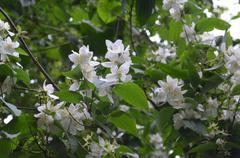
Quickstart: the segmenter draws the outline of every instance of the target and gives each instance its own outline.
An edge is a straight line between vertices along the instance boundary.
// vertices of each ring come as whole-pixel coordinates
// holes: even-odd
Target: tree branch
[[[32,60],[34,63],[42,73],[45,77],[54,87],[58,92],[59,90],[58,86],[54,83],[54,82],[50,76],[44,69],[42,66],[38,61],[33,55],[30,49],[21,35],[19,35],[19,39],[22,44],[24,48],[27,52],[29,56]],[[4,16],[10,24],[13,29],[15,33],[19,33],[16,26],[12,20],[8,15],[2,8],[3,7],[0,7],[0,11]]]

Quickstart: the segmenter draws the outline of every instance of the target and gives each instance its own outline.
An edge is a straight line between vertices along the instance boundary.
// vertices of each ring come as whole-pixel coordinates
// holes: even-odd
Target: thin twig
[[[41,91],[34,89],[27,88],[16,86],[12,87],[16,90],[27,91],[29,91],[41,93],[43,91]]]
[[[120,22],[120,18],[118,17],[116,26],[116,30],[114,38],[116,40],[118,37],[119,30]]]
[[[129,19],[130,29],[129,27],[130,31],[130,35],[131,45],[134,51],[136,51],[135,48],[133,38],[132,25],[132,15],[134,4],[134,0],[131,0],[130,10],[129,15]]]
[[[43,74],[46,78],[54,87],[58,92],[59,90],[58,86],[54,83],[54,82],[50,76],[44,69],[42,66],[38,61],[33,55],[30,49],[21,35],[19,35],[19,39],[22,44],[24,48],[27,52],[29,56],[32,60],[34,63]],[[4,16],[10,24],[14,31],[14,32],[18,34],[19,33],[17,28],[13,21],[12,20],[8,15],[2,8],[3,7],[0,7],[0,11]]]
[[[239,98],[235,109],[233,119],[231,125],[231,130],[233,128],[236,117],[237,112],[240,104],[240,98]]]
[[[43,152],[45,158],[47,158],[48,157],[47,150],[46,150],[39,144],[37,139],[35,135],[34,135],[32,130],[30,126],[29,125],[29,129],[31,136],[32,134],[33,140],[41,151]]]

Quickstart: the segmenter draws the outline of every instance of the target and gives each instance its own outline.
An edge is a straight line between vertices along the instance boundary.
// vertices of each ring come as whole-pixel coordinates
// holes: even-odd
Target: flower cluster
[[[105,155],[110,154],[115,152],[115,150],[118,146],[117,144],[113,143],[113,144],[108,141],[109,140],[104,140],[103,138],[99,136],[98,138],[98,142],[92,141],[90,145],[89,144],[90,151],[86,157],[87,158],[100,158],[104,156]]]
[[[96,66],[100,63],[93,61],[92,62],[93,52],[91,51],[89,51],[89,47],[87,46],[82,46],[79,50],[79,52],[78,53],[73,51],[73,53],[69,55],[69,58],[72,63],[73,61],[73,68],[77,67],[75,66],[80,66],[80,68],[84,77],[90,82],[94,82],[93,83],[96,81],[97,77],[95,69],[95,65]]]
[[[128,74],[129,72],[130,65],[132,64],[131,57],[130,59],[129,47],[125,48],[121,40],[118,40],[114,43],[108,40],[106,40],[107,52],[105,56],[105,58],[109,60],[109,62],[103,62],[102,65],[107,68],[109,68],[111,69],[111,73],[106,75],[106,77],[104,80],[107,82],[127,82],[131,80],[131,75]]]
[[[225,54],[225,59],[226,63],[225,66],[229,72],[233,74],[232,78],[231,79],[232,83],[235,85],[240,84],[239,76],[240,72],[240,49],[237,45],[236,47],[232,47],[228,48],[228,49]]]
[[[89,47],[83,46],[79,49],[79,53],[77,53],[73,51],[73,53],[69,55],[69,59],[73,62],[73,68],[77,67],[75,66],[80,66],[81,71],[83,75],[88,81],[92,83],[98,88],[100,97],[101,96],[108,96],[108,97],[113,103],[113,100],[110,94],[111,89],[110,88],[111,86],[119,83],[120,82],[126,82],[130,81],[132,77],[129,73],[130,67],[132,63],[129,50],[129,47],[125,48],[122,42],[122,40],[118,40],[114,43],[108,40],[106,40],[107,52],[104,58],[110,61],[102,62],[101,64],[104,68],[108,68],[110,69],[110,73],[105,76],[98,76],[96,72],[96,67],[100,63],[96,61],[92,61],[93,53],[94,52],[89,51]],[[75,84],[70,87],[70,89],[75,90],[77,90],[79,86],[77,80],[73,83]]]
[[[157,50],[152,52],[152,53],[154,57],[154,61],[160,62],[163,63],[167,63],[167,59],[174,58],[176,55],[175,49],[173,48],[169,48],[171,49],[167,48],[159,47]]]
[[[195,22],[194,24],[193,22],[191,26],[189,26],[185,24],[184,24],[183,28],[183,32],[181,33],[181,37],[185,38],[187,41],[187,42],[191,42],[196,40],[195,24]]]
[[[201,117],[201,115],[197,112],[192,109],[185,109],[183,110],[182,110],[179,112],[173,115],[173,121],[175,130],[176,129],[180,129],[181,127],[185,127],[184,122],[184,121],[189,120],[196,119],[200,119]]]
[[[91,119],[90,115],[87,110],[85,105],[83,104],[79,104],[73,105],[75,104],[70,104],[68,108],[63,106],[64,103],[62,102],[56,105],[50,101],[49,101],[45,104],[37,104],[37,108],[39,112],[39,113],[34,115],[38,120],[38,127],[45,129],[49,131],[53,131],[57,128],[54,123],[54,121],[59,121],[59,122],[64,130],[69,133],[73,135],[75,135],[79,133],[77,132],[84,130],[83,120],[87,119]]]
[[[87,109],[87,106],[83,103],[75,104],[71,104],[67,107],[66,108],[66,103],[62,102],[61,102],[56,105],[55,106],[55,101],[59,98],[52,93],[54,93],[54,89],[52,85],[48,83],[46,86],[46,80],[43,85],[43,90],[46,92],[47,96],[47,103],[40,103],[42,104],[37,103],[36,106],[39,112],[39,113],[34,115],[38,120],[38,127],[42,128],[48,131],[53,131],[58,127],[54,124],[56,120],[57,121],[59,122],[64,130],[65,131],[73,135],[79,134],[78,133],[78,132],[84,130],[84,126],[83,121],[87,119],[91,119],[91,117]]]
[[[183,85],[178,79],[173,79],[172,77],[168,76],[166,78],[166,82],[162,81],[158,81],[158,83],[160,87],[157,87],[153,88],[153,92],[149,94],[156,105],[157,104],[158,106],[167,102],[172,106],[177,109],[185,107],[184,106],[184,99],[183,94],[187,93],[186,92],[185,90],[183,91],[181,90]]]
[[[216,39],[217,39],[213,34],[206,32],[205,32],[202,34],[197,34],[195,30],[195,24],[193,21],[191,25],[188,25],[184,24],[183,27],[183,32],[179,35],[182,35],[180,36],[186,39],[186,42],[192,42],[196,41],[202,43],[200,44],[208,45],[214,47],[216,47]]]
[[[174,19],[179,20],[181,16],[182,13],[181,12],[183,8],[184,3],[188,2],[186,1],[188,0],[163,0],[163,9],[168,10],[169,10],[169,11],[171,15]]]
[[[150,136],[150,141],[151,143],[154,147],[154,152],[151,154],[151,158],[160,158],[158,157],[163,158],[167,158],[168,156],[163,150],[163,142],[162,138],[159,133],[155,134],[154,134]]]
[[[0,20],[0,62],[4,62],[8,59],[8,55],[9,56],[19,57],[19,54],[20,53],[16,52],[16,48],[20,47],[19,46],[19,43],[14,41],[12,41],[11,36],[15,35],[9,31],[10,29],[10,27],[8,23]]]

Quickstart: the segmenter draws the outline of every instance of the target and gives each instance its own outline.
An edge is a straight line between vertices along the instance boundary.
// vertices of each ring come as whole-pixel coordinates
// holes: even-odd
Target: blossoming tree
[[[219,18],[222,12],[222,8],[214,8],[211,0],[88,0],[84,1],[76,0],[44,0],[40,1],[28,0],[8,0],[0,3],[0,137],[0,158],[17,157],[57,157],[116,158],[121,157],[138,158],[142,157],[159,158],[194,158],[227,157],[238,158],[240,153],[240,108],[240,49],[239,40],[233,40],[229,31],[231,24]],[[214,35],[211,31],[215,29],[222,30],[223,34],[219,36]],[[152,36],[159,36],[158,40],[152,40]]]

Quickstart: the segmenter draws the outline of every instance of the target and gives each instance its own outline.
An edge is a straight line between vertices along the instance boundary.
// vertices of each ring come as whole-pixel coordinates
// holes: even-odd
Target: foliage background
[[[189,45],[180,35],[183,30],[183,22],[172,19],[167,11],[162,9],[162,0],[110,0],[37,0],[34,5],[24,6],[18,0],[1,0],[0,5],[9,15],[18,26],[18,29],[24,31],[22,34],[36,57],[46,70],[58,84],[62,91],[68,89],[69,82],[63,72],[68,72],[71,68],[71,64],[68,57],[72,50],[77,50],[82,45],[89,45],[90,49],[100,58],[106,53],[105,39],[113,40],[122,39],[126,45],[130,45],[132,51],[136,52],[137,56],[132,59],[136,68],[142,69],[145,73],[133,76],[135,83],[141,85],[142,89],[149,89],[151,84],[163,79],[169,74],[173,77],[182,79],[187,83],[191,83],[194,87],[187,87],[188,91],[188,97],[192,97],[196,100],[207,99],[200,96],[195,96],[196,92],[206,95],[217,97],[221,95],[210,90],[214,89],[225,80],[219,76],[226,71],[223,65],[210,72],[206,72],[201,80],[196,73],[197,69],[208,68],[214,67],[222,59],[213,62],[209,62],[214,57],[213,53],[216,49],[195,43]],[[40,140],[45,133],[38,129],[36,124],[36,120],[33,115],[36,111],[33,106],[42,97],[30,89],[40,89],[45,78],[33,64],[31,60],[22,49],[19,49],[22,53],[20,62],[26,71],[23,77],[18,78],[17,86],[7,98],[8,101],[17,105],[26,113],[20,117],[16,117],[7,125],[0,128],[12,134],[21,132],[20,136],[12,140],[6,139],[0,140],[0,154],[4,157],[43,157],[47,153],[29,153],[28,150],[39,151],[39,147],[34,143],[35,137]],[[157,126],[159,131],[161,131],[167,150],[174,149],[173,154],[169,157],[174,157],[177,155],[184,157],[217,157],[222,155],[217,152],[215,140],[209,140],[202,135],[200,126],[188,129],[174,130],[172,123],[172,116],[175,111],[172,107],[163,107],[158,111],[154,111],[150,118],[146,113],[134,108],[131,111],[131,115],[135,118],[136,122],[146,127],[146,130],[140,138],[131,135],[127,135],[120,140],[121,145],[125,145],[122,150],[128,150],[127,146],[133,150],[138,146],[137,150],[141,157],[145,157],[151,150],[148,138],[150,133],[154,133],[155,129],[151,126]],[[162,40],[168,41],[170,45],[178,45],[176,52],[179,58],[165,65],[160,64],[154,67],[154,63],[150,63],[146,62],[147,55],[161,46],[161,43],[157,43],[150,40],[149,37],[158,33]],[[189,0],[184,9],[185,14],[184,18],[187,24],[207,18],[202,9],[208,9],[216,18],[220,15],[223,9],[219,8],[218,12],[213,9],[211,0]],[[54,136],[54,140],[45,148],[49,149],[47,156],[52,155],[55,157],[82,157],[87,153],[79,146],[76,153],[71,153],[64,145],[60,137]],[[238,157],[239,153],[239,125],[234,128],[227,127],[231,135],[226,139],[230,142],[227,147],[231,152],[233,157]],[[198,22],[197,33],[203,32],[217,28],[223,30],[228,27],[227,23],[220,23],[208,22],[201,25]],[[103,102],[95,110],[95,115],[100,121],[104,122],[104,115],[108,115],[114,110],[106,106],[110,103]],[[228,46],[238,44],[238,40],[232,41],[230,34],[227,30],[225,36],[221,36],[217,38],[218,45],[227,38]],[[2,80],[7,76],[0,71]],[[96,130],[99,125],[93,125],[92,131]],[[225,124],[220,122],[220,126],[225,128]],[[150,120],[143,120],[146,116]],[[0,14],[1,19],[5,18]],[[197,65],[200,61],[202,65]],[[220,99],[224,100],[224,95]],[[200,84],[203,88],[199,89]],[[176,138],[180,141],[175,142]]]

